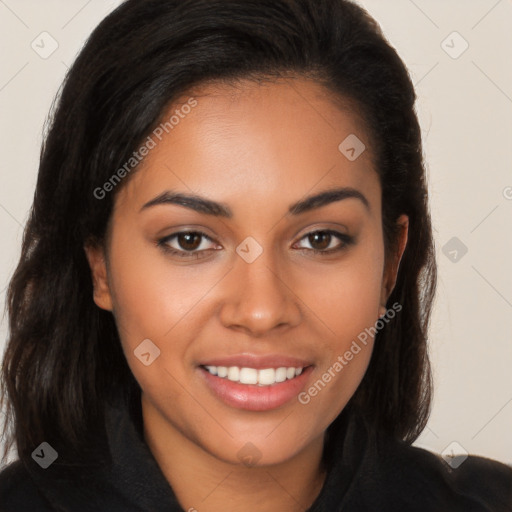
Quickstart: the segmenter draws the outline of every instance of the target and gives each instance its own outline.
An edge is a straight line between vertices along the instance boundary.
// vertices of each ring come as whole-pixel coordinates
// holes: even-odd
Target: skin
[[[354,113],[338,105],[330,93],[313,81],[297,78],[262,84],[242,81],[235,87],[217,82],[192,91],[198,103],[150,153],[117,195],[105,247],[86,246],[94,283],[94,300],[99,307],[113,312],[129,365],[141,388],[145,440],[184,509],[204,511],[303,510],[313,504],[325,479],[320,463],[325,431],[353,395],[365,373],[373,347],[373,339],[305,406],[294,399],[279,408],[262,412],[246,411],[223,404],[206,386],[197,367],[200,360],[234,354],[283,354],[308,360],[314,366],[305,389],[318,380],[364,329],[375,325],[394,286],[399,265],[407,240],[408,218],[404,215],[398,219],[401,229],[399,248],[393,258],[385,263],[381,211],[381,190],[364,125]],[[144,204],[168,190],[191,193],[226,204],[233,212],[232,218],[220,218],[168,203],[141,209]],[[295,216],[288,213],[288,206],[310,195],[335,187],[354,187],[368,199],[369,211],[359,199],[347,198]],[[165,252],[156,242],[179,231],[201,230],[213,240],[200,238],[195,246],[204,251],[199,258],[181,258]],[[355,242],[328,256],[313,254],[311,248],[322,250],[344,245],[336,236],[315,242],[305,235],[328,228],[354,237]],[[337,148],[349,134],[356,134],[368,148],[354,161],[349,161]],[[133,350],[147,337],[160,349],[160,356],[149,366],[142,365]],[[247,236],[254,237],[264,252],[249,264],[234,251]],[[260,459],[252,468],[243,464],[237,454],[249,441],[257,448]],[[186,251],[176,238],[167,243],[177,250]]]

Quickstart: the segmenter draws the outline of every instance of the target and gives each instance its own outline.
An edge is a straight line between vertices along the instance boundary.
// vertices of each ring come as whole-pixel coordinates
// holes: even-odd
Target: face
[[[397,266],[406,243],[407,217],[399,218],[403,228],[400,248],[394,260],[385,263],[381,211],[381,190],[364,126],[353,112],[336,107],[331,94],[314,82],[296,79],[263,84],[243,83],[236,87],[211,84],[193,92],[193,109],[174,107],[165,118],[180,110],[168,134],[151,135],[156,144],[117,195],[106,249],[88,247],[86,251],[94,276],[96,305],[113,312],[127,360],[141,388],[144,420],[157,422],[173,439],[181,439],[220,460],[237,463],[247,455],[260,465],[284,462],[324,437],[325,430],[343,409],[363,378],[373,349],[373,337],[356,342],[385,312],[384,304],[395,283]]]

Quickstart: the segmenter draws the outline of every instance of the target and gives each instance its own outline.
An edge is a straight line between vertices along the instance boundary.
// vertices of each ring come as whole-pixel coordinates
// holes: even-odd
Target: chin
[[[239,436],[229,440],[227,443],[218,444],[218,440],[213,440],[207,445],[203,445],[203,449],[207,451],[214,457],[226,463],[233,465],[242,465],[248,467],[262,467],[282,464],[292,459],[308,446],[313,441],[307,442],[304,438],[304,433],[300,436],[295,436],[290,433],[284,432],[279,435],[275,433],[268,433],[262,434],[261,431],[253,435]]]

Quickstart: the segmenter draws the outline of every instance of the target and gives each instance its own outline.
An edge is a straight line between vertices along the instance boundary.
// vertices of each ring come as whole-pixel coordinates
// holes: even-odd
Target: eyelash
[[[157,246],[161,248],[165,253],[180,257],[192,259],[197,259],[201,258],[200,254],[206,250],[198,251],[196,249],[193,251],[187,251],[179,250],[169,247],[168,243],[180,235],[187,234],[194,234],[213,242],[212,238],[200,231],[180,231],[161,239],[157,241]],[[298,250],[309,251],[316,255],[325,256],[345,250],[346,248],[354,243],[354,237],[328,229],[324,229],[322,230],[316,230],[305,234],[299,241],[300,241],[309,236],[319,233],[327,234],[337,238],[343,242],[341,245],[332,249],[324,250],[301,248]]]

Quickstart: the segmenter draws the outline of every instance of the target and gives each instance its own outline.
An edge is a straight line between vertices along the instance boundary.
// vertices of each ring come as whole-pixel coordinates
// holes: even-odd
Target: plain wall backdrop
[[[467,452],[493,458],[512,465],[512,59],[512,0],[360,0],[377,21],[410,70],[418,96],[417,110],[422,128],[439,273],[438,289],[430,333],[430,350],[434,374],[435,391],[433,409],[428,426],[415,444],[438,453],[455,454]],[[0,76],[0,224],[1,240],[0,263],[0,302],[4,309],[6,288],[19,256],[23,230],[34,193],[44,123],[50,107],[69,66],[95,26],[119,4],[119,0],[0,0],[0,42],[2,49]],[[2,354],[8,329],[5,314],[0,325],[0,350]]]

